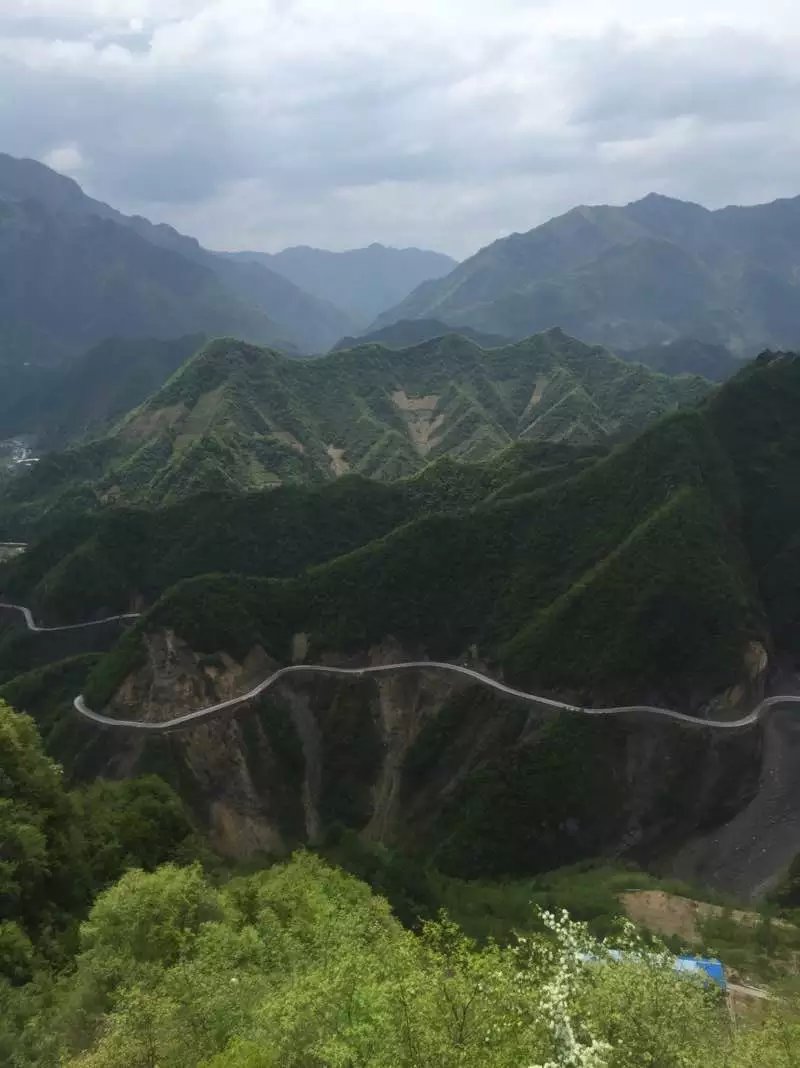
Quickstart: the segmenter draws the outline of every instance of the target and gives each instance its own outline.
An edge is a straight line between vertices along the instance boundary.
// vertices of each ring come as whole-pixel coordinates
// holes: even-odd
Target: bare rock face
[[[444,869],[463,876],[529,873],[599,855],[653,860],[673,850],[690,837],[725,823],[751,800],[759,777],[761,728],[729,733],[695,729],[636,715],[598,720],[522,706],[463,679],[432,670],[359,680],[295,675],[261,698],[229,714],[167,736],[121,741],[105,772],[122,776],[153,768],[174,781],[221,853],[238,859],[261,853],[280,855],[301,844],[319,844],[337,825],[352,828],[371,841],[396,845],[431,858]],[[278,666],[261,648],[254,648],[240,664],[227,655],[199,656],[168,631],[148,637],[147,664],[127,679],[110,706],[119,715],[161,720],[246,691]],[[387,640],[358,659],[361,666],[421,658],[424,652]],[[752,686],[758,686],[766,660],[751,650]],[[301,634],[293,644],[294,660],[303,660],[308,646]],[[353,661],[331,653],[324,659],[331,664],[353,667]]]

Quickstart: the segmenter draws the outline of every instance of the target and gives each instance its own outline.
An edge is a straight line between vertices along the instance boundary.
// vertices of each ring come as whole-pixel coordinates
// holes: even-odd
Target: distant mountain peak
[[[427,282],[377,319],[372,329],[380,329],[396,321],[434,318],[453,325],[518,338],[547,329],[556,321],[571,335],[615,349],[639,349],[687,337],[727,348],[735,356],[751,355],[765,346],[784,347],[796,344],[800,330],[800,198],[752,207],[714,210],[654,191],[625,205],[578,206],[534,228],[495,241],[456,267],[443,281]]]
[[[421,283],[446,276],[457,263],[445,254],[418,248],[396,248],[374,242],[368,246],[336,252],[304,245],[292,246],[274,254],[249,251],[227,254],[238,260],[248,260],[266,265],[305,290],[347,311],[354,320],[354,327],[363,328],[381,312],[405,297]]]
[[[238,263],[203,248],[195,238],[183,235],[167,223],[154,224],[142,216],[128,216],[84,194],[78,183],[38,162],[0,154],[0,199],[12,207],[0,235],[0,340],[13,362],[33,356],[39,362],[75,355],[106,336],[151,336],[167,338],[200,331],[212,335],[236,334],[261,343],[279,344],[294,352],[321,352],[356,325],[348,314],[302,289],[266,264]]]
[[[710,210],[693,201],[688,201],[655,191],[651,191],[642,197],[628,203],[627,207],[636,204],[655,204],[674,205],[681,208],[691,207],[692,208],[697,208],[705,212]]]

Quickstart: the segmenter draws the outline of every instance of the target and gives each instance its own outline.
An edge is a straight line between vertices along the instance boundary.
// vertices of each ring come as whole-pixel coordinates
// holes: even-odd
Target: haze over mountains
[[[202,335],[189,335],[171,340],[114,338],[98,343],[87,352],[51,369],[32,364],[19,367],[0,364],[0,439],[17,435],[33,439],[39,453],[63,447],[90,434],[95,434],[148,398],[201,347],[205,339]]]
[[[129,217],[85,195],[76,182],[36,162],[0,155],[0,358],[4,362],[51,362],[69,357],[110,336],[170,338],[200,332],[210,335],[235,335],[250,341],[277,344],[291,352],[322,352],[358,325],[350,312],[299,287],[269,265],[272,257],[217,255],[165,224],[155,225],[140,217]],[[372,275],[369,317],[384,307],[379,297],[383,291],[389,304],[432,272],[440,274],[448,258],[413,250],[369,249],[335,256],[335,263],[354,261],[355,276],[337,291],[346,296],[359,291],[364,275]],[[345,267],[332,271],[343,282]]]
[[[413,248],[395,249],[374,243],[367,248],[340,252],[333,252],[302,246],[291,247],[275,254],[270,254],[245,251],[231,254],[235,259],[262,263],[291,280],[302,289],[334,304],[348,313],[356,323],[366,326],[383,311],[402,300],[424,280],[439,278],[449,273],[456,265],[456,260],[442,254]]]
[[[731,207],[715,211],[653,193],[624,207],[578,207],[530,231],[500,239],[464,261],[444,279],[424,283],[402,303],[378,316],[376,326],[385,326],[398,319],[432,318],[510,337],[521,337],[557,325],[577,337],[617,349],[632,349],[688,337],[726,346],[744,356],[768,345],[788,347],[800,341],[800,251],[800,197],[752,207]]]

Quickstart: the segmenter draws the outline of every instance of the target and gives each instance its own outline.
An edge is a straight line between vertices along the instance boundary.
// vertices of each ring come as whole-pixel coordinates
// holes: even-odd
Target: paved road
[[[663,717],[694,728],[711,728],[721,730],[736,730],[754,725],[768,709],[779,705],[800,704],[800,695],[775,696],[765,699],[746,716],[730,721],[707,720],[676,711],[648,705],[634,705],[603,708],[590,708],[560,701],[514,688],[471,668],[446,662],[419,660],[359,668],[345,668],[322,665],[291,665],[280,668],[245,694],[159,722],[120,719],[106,716],[89,708],[82,694],[75,698],[74,707],[82,716],[102,725],[154,732],[163,732],[194,725],[199,722],[217,716],[257,698],[280,681],[291,675],[315,674],[338,677],[369,677],[412,671],[442,671],[464,676],[507,697],[538,706],[591,716],[606,716],[633,713]]]
[[[130,613],[106,617],[102,619],[75,624],[51,627],[43,627],[36,624],[29,608],[13,604],[0,602],[0,609],[13,610],[22,614],[28,630],[37,633],[48,633],[83,629],[115,621],[131,621],[140,618],[140,613]]]
[[[159,722],[122,719],[106,716],[89,708],[82,694],[73,699],[74,708],[83,717],[101,725],[150,732],[165,732],[193,725],[243,705],[263,694],[281,680],[291,675],[306,674],[360,678],[412,671],[431,670],[448,672],[466,677],[509,698],[538,706],[591,716],[605,716],[631,713],[658,716],[695,728],[708,728],[720,730],[735,730],[755,725],[768,710],[775,707],[800,704],[800,695],[791,694],[768,697],[742,718],[726,721],[702,719],[682,712],[649,705],[632,705],[601,708],[588,708],[517,689],[469,667],[447,662],[420,660],[357,668],[346,668],[321,665],[290,665],[278,669],[248,692],[236,697]],[[41,627],[36,624],[29,608],[0,602],[0,609],[12,609],[21,613],[29,630],[39,633],[69,630],[115,621],[128,621],[140,618],[137,613],[128,613],[90,622],[57,627]]]
[[[86,627],[98,627],[102,623],[114,623],[119,619],[123,621],[140,618],[140,612],[126,612],[122,615],[108,615],[103,619],[90,619],[89,623],[70,623],[62,627],[43,627],[37,626],[30,609],[25,607],[25,604],[7,604],[0,600],[0,609],[8,609],[15,612],[19,612],[25,620],[25,625],[36,634],[51,634],[59,630],[82,630]]]

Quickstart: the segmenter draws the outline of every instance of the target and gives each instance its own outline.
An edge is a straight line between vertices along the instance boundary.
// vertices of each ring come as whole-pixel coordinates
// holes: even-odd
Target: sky
[[[795,0],[337,0],[0,0],[0,151],[36,158],[77,179],[87,192],[120,209],[170,223],[213,248],[275,250],[298,243],[341,250],[371,243],[434,248],[462,258],[500,236],[529,229],[577,204],[624,203],[655,191],[715,207],[800,194],[800,7]]]

